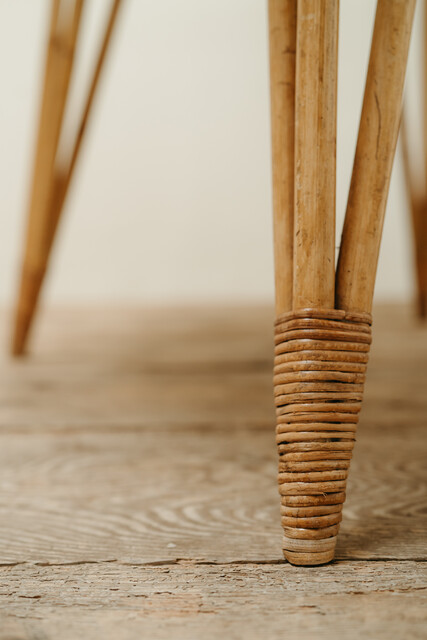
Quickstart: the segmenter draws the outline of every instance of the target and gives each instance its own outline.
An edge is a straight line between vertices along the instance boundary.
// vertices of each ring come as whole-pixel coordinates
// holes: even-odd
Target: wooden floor
[[[13,362],[3,355],[0,372],[0,640],[56,640],[227,639],[339,638],[406,639],[427,637],[427,327],[416,323],[406,308],[381,308],[376,311],[373,346],[364,404],[335,564],[318,568],[296,568],[282,561],[272,401],[272,310],[255,308],[206,310],[112,310],[57,312],[40,316],[31,358]],[[9,318],[2,317],[3,333]]]

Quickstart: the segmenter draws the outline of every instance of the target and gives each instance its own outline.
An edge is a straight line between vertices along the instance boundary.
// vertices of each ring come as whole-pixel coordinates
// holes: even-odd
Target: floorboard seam
[[[195,566],[221,566],[244,565],[288,565],[289,563],[283,559],[251,560],[215,561],[195,560],[188,558],[177,558],[164,560],[141,562],[123,562],[116,559],[92,560],[88,560],[52,563],[48,562],[34,562],[24,561],[8,563],[0,563],[0,569],[26,565],[26,566],[49,567],[61,567],[87,565],[99,565],[115,563],[119,566],[138,567],[177,566],[188,564]],[[404,562],[423,563],[427,563],[427,558],[394,558],[385,557],[381,558],[353,558],[337,559],[330,564],[338,565],[344,563],[356,563],[364,562],[368,563],[383,562],[399,563]]]

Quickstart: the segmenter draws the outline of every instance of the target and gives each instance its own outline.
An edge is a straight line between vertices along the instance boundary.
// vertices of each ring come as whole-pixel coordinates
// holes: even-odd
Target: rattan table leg
[[[402,94],[415,0],[378,0],[377,10],[352,180],[335,282],[334,274],[336,84],[337,62],[338,2],[322,0],[298,0],[295,78],[295,108],[282,113],[282,119],[295,117],[294,182],[294,210],[279,211],[280,201],[275,197],[275,233],[279,228],[279,219],[293,214],[293,273],[292,308],[281,303],[283,298],[277,290],[283,283],[277,274],[288,268],[289,257],[276,250],[276,309],[274,377],[282,525],[284,529],[284,555],[291,563],[306,565],[323,564],[333,559],[364,386],[371,339],[371,308],[382,228],[400,117]],[[286,50],[294,22],[288,14],[288,29],[282,27],[282,51]],[[281,5],[289,9],[291,3],[270,0],[277,12],[270,12],[270,29]],[[272,95],[279,90],[275,83],[276,74],[273,58],[271,63]],[[292,146],[287,146],[286,168],[292,165]],[[289,64],[284,79],[292,84],[292,68]],[[273,162],[285,162],[276,152]],[[281,164],[274,169],[274,175],[280,175]],[[273,138],[276,131],[273,117]]]

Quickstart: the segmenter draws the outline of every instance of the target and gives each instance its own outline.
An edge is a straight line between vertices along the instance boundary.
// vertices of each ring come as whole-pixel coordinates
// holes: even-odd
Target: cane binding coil
[[[281,518],[284,531],[284,555],[289,562],[300,565],[314,565],[326,563],[333,559],[345,495],[347,478],[361,403],[371,340],[371,314],[346,312],[338,310],[302,309],[281,315],[275,322],[275,347],[274,382],[277,423],[276,435],[279,457],[279,490],[281,497]]]

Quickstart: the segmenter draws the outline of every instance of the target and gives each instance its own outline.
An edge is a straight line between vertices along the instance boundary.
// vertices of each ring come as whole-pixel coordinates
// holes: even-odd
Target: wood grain
[[[336,141],[337,72],[338,54],[338,22],[339,0],[299,0],[297,11],[297,39],[295,105],[295,212],[294,235],[293,309],[310,308],[334,309],[335,263],[335,219]]]
[[[236,637],[259,638],[262,626],[265,637],[283,638],[283,628],[304,638],[390,637],[421,638],[425,622],[427,499],[426,492],[427,330],[413,321],[407,308],[387,308],[375,310],[374,338],[365,394],[334,565],[312,569],[290,567],[283,561],[274,428],[272,379],[272,308],[207,309],[62,311],[43,314],[35,354],[30,360],[0,360],[0,639],[69,638],[163,638]],[[0,317],[0,334],[5,332],[7,317]]]
[[[222,636],[236,640],[242,637],[253,640],[265,637],[274,640],[282,639],[285,628],[287,637],[310,640],[314,637],[327,640],[332,638],[389,640],[391,628],[395,638],[423,638],[427,616],[426,611],[427,597],[425,565],[413,562],[344,562],[324,568],[306,569],[283,564],[237,564],[203,565],[192,562],[182,561],[158,566],[140,566],[109,563],[49,567],[35,566],[0,567],[0,640],[62,639],[71,640],[80,637],[86,640],[138,640],[142,637],[184,640],[202,638],[214,639]]]
[[[292,309],[293,287],[293,238],[294,216],[294,149],[295,127],[295,66],[296,44],[296,18],[297,4],[296,0],[269,0],[268,6],[269,10],[270,81],[272,145],[274,240],[276,308],[276,316]]]
[[[371,312],[378,258],[387,198],[401,114],[401,105],[407,58],[415,4],[415,0],[378,0],[360,124],[347,207],[336,274],[336,308],[340,309]]]
[[[271,424],[256,431],[234,430],[129,430],[123,428],[119,434],[98,428],[95,434],[75,432],[2,435],[0,461],[3,492],[0,498],[0,563],[28,561],[50,563],[114,560],[136,563],[181,558],[209,561],[278,561],[281,556],[280,514],[275,483],[277,469]],[[421,428],[409,429],[402,435],[394,428],[380,435],[371,427],[368,435],[361,425],[348,482],[347,498],[336,558],[359,559],[377,558],[418,559],[426,554],[427,500],[425,493],[427,447],[420,443]]]

